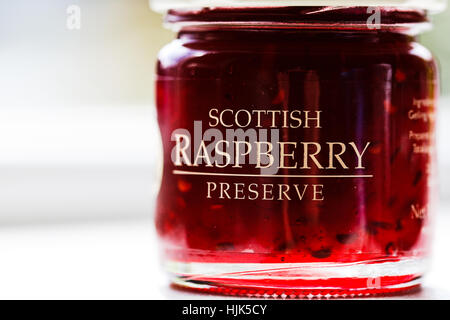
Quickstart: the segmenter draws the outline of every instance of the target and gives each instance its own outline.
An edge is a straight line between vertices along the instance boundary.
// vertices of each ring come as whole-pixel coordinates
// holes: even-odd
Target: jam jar
[[[156,104],[164,152],[164,165],[156,212],[156,225],[163,261],[174,285],[212,293],[261,297],[303,298],[322,297],[349,297],[396,293],[419,287],[426,270],[429,252],[430,224],[435,196],[435,113],[439,89],[436,63],[430,51],[417,42],[417,35],[429,27],[428,13],[441,7],[441,1],[425,1],[422,7],[417,2],[395,1],[396,6],[389,6],[389,1],[380,1],[382,6],[369,7],[359,0],[359,6],[326,6],[328,1],[317,1],[320,6],[301,5],[305,1],[284,1],[275,7],[271,1],[225,1],[182,1],[155,1],[154,8],[166,10],[166,23],[178,32],[176,39],[162,49],[157,63]]]

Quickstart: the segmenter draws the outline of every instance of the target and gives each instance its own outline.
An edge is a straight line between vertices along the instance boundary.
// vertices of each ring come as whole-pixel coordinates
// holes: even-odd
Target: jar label
[[[234,95],[226,92],[227,84],[219,81],[186,80],[160,80],[158,85],[172,87],[172,91],[186,94],[172,98],[171,110],[183,116],[170,118],[171,127],[164,127],[166,150],[166,164],[170,164],[172,174],[184,181],[203,180],[203,185],[196,189],[204,199],[229,200],[312,201],[319,202],[327,200],[327,184],[352,185],[357,192],[358,184],[372,184],[374,179],[382,179],[392,168],[391,161],[405,161],[404,165],[415,168],[409,160],[415,158],[419,167],[428,162],[428,156],[433,153],[434,99],[427,95],[419,96],[417,92],[424,92],[425,83],[414,81],[409,83],[394,96],[387,77],[369,83],[365,81],[345,81],[338,83],[331,81],[318,81],[306,73],[297,87],[304,87],[301,92],[292,92],[290,81],[279,81],[276,93],[268,98],[257,96],[262,83],[244,83],[242,88],[230,90]],[[420,88],[414,95],[410,94],[412,88]],[[169,121],[160,119],[161,126]]]

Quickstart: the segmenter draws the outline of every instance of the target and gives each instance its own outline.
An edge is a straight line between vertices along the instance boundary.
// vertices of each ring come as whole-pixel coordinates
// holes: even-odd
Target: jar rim
[[[173,9],[191,9],[222,7],[224,8],[273,7],[291,7],[331,6],[352,6],[367,7],[371,6],[380,7],[392,7],[424,10],[431,13],[437,13],[443,11],[447,5],[447,0],[345,0],[257,0],[149,0],[151,8],[156,11],[163,13]]]
[[[428,30],[430,26],[426,10],[384,7],[378,8],[379,21],[373,21],[369,18],[374,14],[372,7],[315,7],[304,7],[234,8],[226,7],[194,9],[172,9],[167,12],[165,21],[167,26],[177,31],[184,29],[198,30],[218,27],[232,29],[251,28],[264,29],[262,28],[293,29],[339,30],[366,31],[372,29],[393,31],[406,33],[412,35]]]

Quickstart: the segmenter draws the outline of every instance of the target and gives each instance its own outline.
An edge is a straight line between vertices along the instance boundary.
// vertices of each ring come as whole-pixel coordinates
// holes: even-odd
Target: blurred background
[[[148,0],[19,0],[12,1],[0,0],[0,223],[12,223],[109,218],[140,218],[150,216],[152,201],[158,185],[158,166],[161,155],[153,101],[153,89],[154,66],[158,50],[175,36],[172,32],[163,28],[161,15],[150,11]],[[450,30],[450,10],[434,17],[434,30],[423,35],[422,42],[434,51],[441,64],[442,92],[439,140],[440,144],[441,190],[443,200],[450,199],[450,148],[446,146],[445,138],[450,136],[449,127],[444,125],[450,117],[450,43],[445,36]],[[73,13],[70,8],[75,5],[80,9],[80,26],[72,29],[66,24]]]
[[[162,28],[161,17],[150,11],[147,0],[23,0],[11,1],[1,0],[0,13],[0,223],[55,222],[69,220],[115,218],[135,218],[150,217],[152,202],[158,183],[157,174],[160,161],[159,139],[153,104],[153,77],[157,50],[174,35]],[[67,24],[76,12],[71,11],[74,5],[80,9],[80,28],[70,28]]]
[[[175,35],[162,27],[162,17],[149,9],[148,0],[0,0],[0,255],[4,262],[0,267],[0,297],[77,298],[95,298],[148,297],[150,287],[155,286],[154,279],[142,277],[155,271],[156,257],[147,244],[154,243],[151,224],[154,199],[159,183],[161,149],[153,104],[154,68],[157,53],[162,46],[172,40]],[[434,52],[441,64],[442,92],[439,121],[439,153],[442,212],[450,201],[450,149],[448,145],[450,116],[450,10],[433,17],[434,30],[421,36],[422,42]],[[73,14],[79,14],[81,25],[67,24]]]

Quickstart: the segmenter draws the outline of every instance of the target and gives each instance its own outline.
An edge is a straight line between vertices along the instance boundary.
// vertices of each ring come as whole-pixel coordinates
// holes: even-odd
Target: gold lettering
[[[272,115],[272,123],[271,127],[274,128],[276,127],[276,115],[281,113],[281,111],[277,110],[268,110],[267,113]]]
[[[326,142],[329,146],[329,165],[326,169],[337,169],[334,165],[334,159],[336,159],[344,169],[349,169],[349,168],[344,162],[341,157],[345,152],[346,150],[346,146],[344,143],[336,142]],[[334,146],[340,146],[342,150],[338,153],[334,153]]]
[[[204,141],[202,140],[199,147],[196,157],[195,156],[194,166],[199,166],[200,160],[201,159],[203,159],[207,162],[206,167],[212,167],[211,158],[210,160],[209,155]]]
[[[230,124],[230,125],[225,124],[224,119],[223,121],[223,117],[226,111],[227,112],[231,112],[233,115],[233,110],[229,109],[227,109],[223,110],[220,114],[220,122],[222,126],[227,127],[231,127],[234,125]]]
[[[301,118],[299,118],[301,115],[301,111],[297,110],[295,110],[291,112],[290,116],[291,120],[296,121],[297,123],[297,125],[294,125],[292,123],[290,127],[294,129],[301,127],[302,123],[302,122]],[[294,116],[294,114],[298,114],[299,117]]]
[[[252,114],[255,113],[257,114],[257,123],[256,127],[259,128],[261,128],[262,127],[261,122],[261,114],[264,113],[264,114],[267,113],[263,110],[254,110],[253,109]]]
[[[321,150],[321,146],[319,143],[313,142],[302,142],[302,143],[304,147],[304,154],[303,165],[300,169],[311,169],[311,167],[307,164],[309,163],[308,158],[312,159],[316,166],[320,169],[324,169],[324,168],[319,162],[316,158],[315,156],[319,154]],[[310,155],[309,150],[309,146],[311,145],[316,147],[316,151]]]
[[[288,153],[285,152],[285,146],[293,145],[295,149],[297,147],[297,143],[295,142],[279,142],[280,148],[280,164],[279,169],[295,169],[297,168],[297,164],[296,162],[294,166],[286,166],[285,163],[285,157],[289,157],[290,159],[294,159],[294,152]]]
[[[217,184],[213,182],[207,182],[207,198],[210,199],[211,199],[211,192],[216,190],[217,186]]]
[[[300,192],[299,187],[299,185],[298,184],[294,184],[294,186],[296,190],[297,194],[299,198],[299,200],[302,200],[305,194],[308,187],[308,185],[304,185],[303,192]]]
[[[304,111],[305,117],[305,124],[304,128],[310,128],[309,123],[309,121],[316,121],[316,126],[313,127],[319,129],[321,128],[320,121],[320,116],[322,111],[315,111],[316,115],[316,117],[309,117],[309,112],[311,111]]]
[[[273,185],[271,184],[263,184],[263,200],[272,200],[274,199],[273,194]],[[272,198],[268,198],[269,195]],[[267,188],[270,187],[270,189]]]
[[[238,200],[243,200],[245,199],[244,192],[243,187],[244,189],[245,184],[243,183],[235,183],[235,199]],[[239,196],[239,194],[242,194],[242,196]]]
[[[313,201],[322,201],[324,200],[323,191],[323,185],[313,185],[313,191],[314,196],[313,197]]]
[[[357,165],[356,169],[364,169],[366,168],[362,166],[362,158],[364,154],[367,150],[371,143],[372,142],[367,142],[366,146],[365,147],[362,152],[359,152],[359,151],[355,143],[354,142],[350,142],[352,143],[349,143],[352,147],[353,148],[358,159],[358,167]]]
[[[252,148],[250,143],[246,141],[238,141],[236,142],[235,143],[235,165],[232,167],[237,168],[242,168],[240,161],[241,156],[244,157],[250,153]],[[244,152],[242,153],[240,152],[241,147],[239,146],[243,145],[244,147]],[[245,146],[247,146],[247,150],[245,152]]]
[[[250,193],[254,194],[254,197],[250,197],[249,195],[248,199],[251,200],[255,200],[257,199],[259,195],[258,191],[253,189],[252,187],[256,187],[256,188],[259,186],[255,183],[251,183],[253,184],[250,184],[248,189]]]
[[[231,157],[229,153],[224,151],[220,150],[219,145],[223,143],[224,144],[227,146],[224,148],[228,148],[229,146],[229,142],[225,140],[222,140],[218,141],[215,147],[215,150],[216,154],[220,156],[224,156],[226,159],[225,163],[222,165],[221,163],[220,165],[217,159],[215,162],[216,167],[220,168],[224,168],[228,166],[231,162]]]
[[[244,128],[249,126],[252,120],[251,115],[249,111],[244,109],[242,109],[237,112],[236,111],[235,118],[235,123],[236,123],[238,127]],[[242,111],[243,112],[247,115],[247,123],[243,125],[243,124],[240,123],[239,119],[239,115]]]
[[[175,166],[182,166],[183,160],[186,165],[191,166],[191,163],[186,151],[190,146],[190,140],[189,136],[181,134],[174,134],[175,139],[176,143],[175,158],[175,163],[174,161]],[[184,146],[180,146],[182,145],[182,141],[186,142]]]
[[[220,183],[220,199],[225,199],[224,195],[229,199],[231,199],[231,197],[228,193],[228,191],[230,187],[230,185],[226,183]]]
[[[212,127],[216,127],[219,123],[219,119],[218,117],[213,115],[213,111],[214,112],[217,114],[219,113],[218,109],[212,109],[209,111],[209,115],[211,119],[216,120],[216,122],[215,123],[209,122],[209,125]]]
[[[271,154],[273,147],[272,143],[266,142],[255,142],[257,146],[257,161],[256,168],[269,168],[273,165],[274,161],[274,157]],[[262,166],[261,163],[261,156],[264,155],[268,157],[269,161],[269,162],[266,166]],[[261,147],[264,143],[267,147],[267,151],[266,152],[262,152]]]
[[[286,199],[290,201],[291,199],[288,194],[288,192],[290,188],[290,186],[286,184],[279,184],[279,196],[278,200],[282,200]],[[283,194],[284,196],[286,198],[283,198]]]

